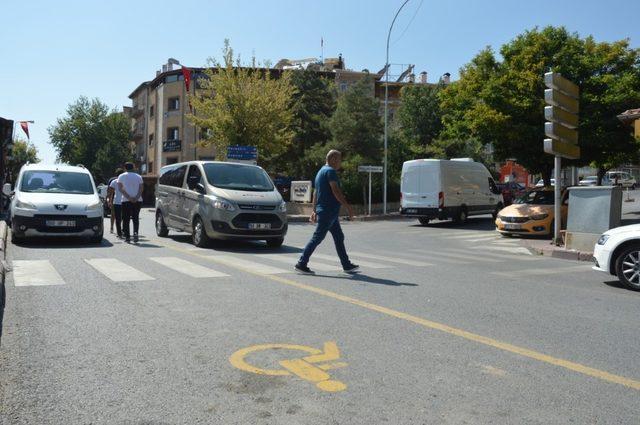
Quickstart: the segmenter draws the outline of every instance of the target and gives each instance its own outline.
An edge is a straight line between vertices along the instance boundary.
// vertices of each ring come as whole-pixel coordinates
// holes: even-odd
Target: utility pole
[[[387,203],[388,169],[388,92],[389,70],[389,46],[391,33],[396,20],[400,12],[409,0],[405,0],[397,11],[393,19],[389,29],[386,44],[385,78],[385,89],[384,112],[384,172],[383,181],[384,179],[383,188],[383,214],[387,214]]]

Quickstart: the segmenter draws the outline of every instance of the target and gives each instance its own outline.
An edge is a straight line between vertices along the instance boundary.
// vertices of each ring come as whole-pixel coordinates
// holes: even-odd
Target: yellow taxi
[[[517,198],[513,204],[501,210],[498,214],[495,222],[496,226],[496,230],[505,235],[552,235],[554,230],[554,187],[541,187],[525,192],[521,197]],[[562,225],[566,223],[568,207],[568,192],[564,192],[562,198],[561,212],[562,214]]]

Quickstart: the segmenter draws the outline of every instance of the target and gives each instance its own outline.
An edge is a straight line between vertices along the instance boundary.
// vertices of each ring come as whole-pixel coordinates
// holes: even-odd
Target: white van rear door
[[[404,163],[403,167],[401,183],[402,203],[402,208],[413,207],[419,207],[420,205],[421,184],[420,171],[420,164],[412,161]]]

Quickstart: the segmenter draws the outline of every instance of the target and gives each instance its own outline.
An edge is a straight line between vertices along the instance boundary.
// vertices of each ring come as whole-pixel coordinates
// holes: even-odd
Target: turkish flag
[[[30,139],[29,133],[28,122],[24,121],[22,121],[21,120],[20,125],[22,129],[25,133],[26,134],[28,139]]]
[[[191,70],[188,68],[183,66],[182,69],[182,73],[184,78],[185,86],[188,93],[190,89],[191,75]]]

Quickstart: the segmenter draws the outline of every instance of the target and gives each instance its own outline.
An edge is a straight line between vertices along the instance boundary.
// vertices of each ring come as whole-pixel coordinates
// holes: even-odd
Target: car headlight
[[[231,211],[229,212],[235,211],[235,207],[229,202],[225,200],[221,199],[215,199],[213,202],[213,207],[217,209],[221,209],[227,211]]]
[[[86,211],[95,211],[100,210],[103,206],[101,201],[96,201],[96,202],[88,204],[85,208]]]
[[[604,245],[610,237],[610,235],[606,234],[604,234],[598,239],[597,244],[600,245]]]
[[[33,204],[32,203],[18,200],[16,200],[15,207],[20,209],[31,210],[37,210],[37,207]]]
[[[529,218],[532,220],[534,220],[536,221],[545,219],[550,215],[546,213],[542,213],[544,214],[539,214],[533,215]]]
[[[278,208],[280,212],[286,212],[287,210],[287,206],[285,201],[282,201],[282,202],[279,207],[280,208]]]

